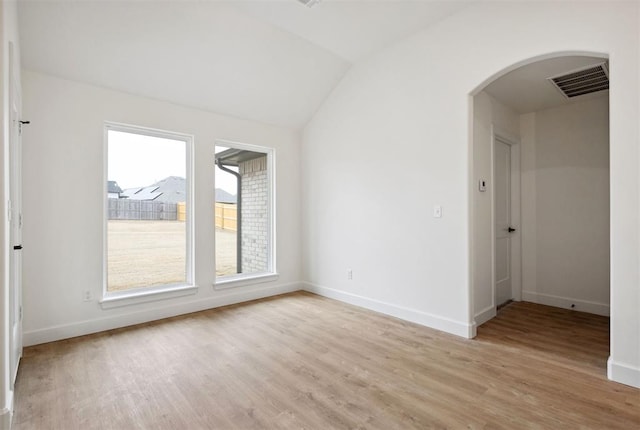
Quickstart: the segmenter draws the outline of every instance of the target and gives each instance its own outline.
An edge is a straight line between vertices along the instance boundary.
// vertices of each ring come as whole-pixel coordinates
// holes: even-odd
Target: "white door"
[[[513,298],[512,291],[511,256],[511,235],[512,231],[511,224],[511,146],[496,139],[494,143],[494,187],[495,255],[494,265],[495,281],[495,305],[500,306]]]
[[[21,98],[20,89],[16,73],[15,52],[11,43],[9,49],[9,100],[11,127],[9,138],[9,156],[10,164],[9,168],[10,208],[10,288],[9,292],[10,308],[10,367],[12,388],[17,374],[18,365],[22,352],[22,191],[21,168],[22,159],[21,138]]]

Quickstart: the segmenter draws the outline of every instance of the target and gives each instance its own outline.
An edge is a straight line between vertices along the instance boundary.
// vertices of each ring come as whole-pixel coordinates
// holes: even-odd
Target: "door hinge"
[[[23,120],[19,121],[19,135],[23,134],[22,133],[23,125],[27,125],[30,124],[30,121],[21,121]]]
[[[22,306],[19,306],[19,317],[18,321],[22,321],[23,314],[23,310]]]

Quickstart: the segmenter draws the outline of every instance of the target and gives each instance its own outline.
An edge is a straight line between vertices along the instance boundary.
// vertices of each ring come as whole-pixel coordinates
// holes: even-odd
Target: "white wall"
[[[9,300],[9,221],[7,217],[10,181],[9,172],[9,153],[8,143],[11,124],[10,120],[9,99],[9,43],[13,43],[15,50],[16,66],[14,71],[19,81],[20,77],[19,62],[19,47],[16,2],[4,1],[0,3],[0,70],[2,86],[0,109],[0,177],[2,181],[0,188],[0,429],[9,429],[13,407],[13,391],[11,386],[10,365],[10,341],[9,337],[10,323]]]
[[[306,128],[302,154],[303,171],[304,275],[310,290],[373,308],[462,335],[472,335],[473,320],[470,283],[470,149],[471,129],[469,95],[495,77],[527,62],[554,54],[599,53],[609,55],[611,68],[611,240],[612,342],[609,377],[640,387],[640,315],[638,311],[639,259],[639,171],[638,5],[634,2],[495,2],[473,6],[353,67]],[[443,205],[443,218],[432,218],[434,204]],[[346,280],[346,268],[353,268],[353,281]]]
[[[126,94],[23,70],[24,114],[32,123],[23,136],[24,154],[24,328],[25,344],[33,344],[269,295],[299,289],[300,272],[299,147],[300,137],[297,131],[237,119]],[[195,138],[194,160],[195,215],[195,282],[199,289],[197,295],[104,310],[97,301],[102,292],[103,238],[103,128],[105,120],[192,134]],[[216,138],[271,147],[276,149],[277,269],[280,275],[277,281],[219,291],[213,290],[214,277],[214,143]],[[82,291],[90,288],[94,301],[83,302]]]
[[[472,197],[472,214],[471,218],[472,246],[473,251],[471,260],[473,301],[475,322],[479,325],[495,315],[496,304],[492,276],[492,203],[493,185],[491,181],[492,175],[492,145],[493,133],[500,133],[505,137],[509,137],[513,140],[519,140],[519,115],[510,108],[501,103],[483,91],[476,95],[473,99],[473,140],[474,144],[472,149],[473,171],[470,185]],[[485,180],[487,185],[487,191],[480,193],[477,182],[481,179]],[[520,234],[518,228],[514,235]]]
[[[523,164],[534,167],[531,171],[535,178],[535,194],[523,194],[523,199],[529,204],[525,218],[534,220],[534,235],[523,242],[523,247],[527,248],[531,241],[533,249],[527,251],[528,255],[535,253],[535,258],[527,267],[524,278],[523,298],[528,301],[568,308],[575,304],[574,309],[605,315],[609,314],[609,122],[608,96],[541,111],[527,116],[533,119],[534,126],[521,135],[535,147],[523,155]]]

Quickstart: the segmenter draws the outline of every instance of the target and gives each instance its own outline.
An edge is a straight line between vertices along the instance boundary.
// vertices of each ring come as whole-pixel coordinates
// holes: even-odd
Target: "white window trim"
[[[99,302],[103,309],[108,309],[125,306],[149,302],[179,297],[196,294],[199,288],[194,285],[180,284],[182,285],[172,285],[155,287],[151,287],[134,289],[123,292],[112,292],[102,298]]]
[[[276,175],[275,148],[256,145],[221,139],[217,139],[214,143],[215,147],[220,146],[263,153],[267,155],[267,172],[268,194],[269,213],[268,222],[269,231],[268,238],[268,264],[267,271],[255,273],[229,275],[218,277],[215,273],[215,266],[218,264],[214,257],[214,281],[213,286],[215,290],[219,290],[250,285],[277,280],[279,276],[276,269],[276,245],[275,241],[276,235],[276,183],[275,179]],[[217,244],[214,237],[214,249]]]
[[[215,290],[223,290],[232,288],[269,282],[278,280],[280,274],[276,273],[263,272],[260,273],[229,275],[222,277],[217,277],[215,283],[213,284]]]
[[[194,216],[193,199],[194,193],[193,178],[194,164],[193,155],[194,139],[193,135],[127,124],[105,121],[104,125],[103,160],[103,258],[103,288],[100,303],[103,309],[159,300],[193,294],[197,293],[197,287],[194,283],[194,224],[193,220]],[[113,292],[108,292],[107,287],[108,217],[108,193],[106,185],[108,178],[108,134],[110,130],[144,135],[152,137],[166,138],[185,142],[186,174],[186,236],[186,282],[182,284],[172,284],[150,287],[135,288],[130,290]]]

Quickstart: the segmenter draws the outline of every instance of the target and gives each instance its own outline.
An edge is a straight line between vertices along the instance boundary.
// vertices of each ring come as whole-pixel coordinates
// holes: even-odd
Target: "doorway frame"
[[[497,141],[510,146],[510,210],[511,226],[517,228],[511,238],[510,255],[511,290],[512,300],[521,302],[522,296],[522,233],[521,210],[521,143],[518,137],[492,124],[491,129],[491,234],[491,290],[492,296],[491,301],[494,312],[489,319],[494,317],[497,313],[496,292],[496,261],[495,200],[496,196],[495,189],[495,149]]]
[[[9,389],[13,391],[23,350],[22,325],[22,203],[22,149],[21,145],[22,119],[22,93],[17,74],[16,48],[13,42],[8,41],[8,77],[9,81],[8,96],[9,119],[8,142],[8,212],[9,230],[8,234],[9,248],[8,262],[9,266],[9,289],[8,293],[9,305],[8,315],[9,319]]]
[[[474,133],[474,121],[475,117],[474,98],[479,94],[491,83],[512,71],[524,66],[548,59],[569,56],[585,56],[598,57],[613,62],[609,53],[602,51],[578,50],[565,50],[561,51],[550,51],[526,57],[497,69],[467,93],[468,109],[468,187],[468,194],[467,199],[469,207],[468,216],[468,245],[469,271],[468,310],[470,330],[469,337],[474,339],[477,334],[477,328],[484,323],[495,317],[494,306],[476,309],[476,297],[481,295],[478,290],[479,286],[476,280],[477,268],[474,263],[477,259],[477,254],[474,245],[476,234],[476,227],[473,221],[479,214],[474,203],[474,195],[476,188],[473,158],[478,146]],[[495,286],[493,252],[492,244],[491,275],[492,281],[491,294],[491,303],[495,302]],[[614,289],[613,274],[610,273],[611,318],[613,317],[614,309]],[[612,377],[612,366],[610,363],[609,379],[618,380]],[[613,225],[610,230],[611,239],[613,240],[614,232]],[[614,341],[613,336],[610,342],[610,351],[612,351]],[[624,374],[621,378],[627,380],[633,379]],[[613,271],[613,250],[612,246],[611,266]],[[493,141],[491,147],[491,157],[493,162]],[[613,205],[610,205],[610,212],[613,218]],[[611,139],[609,149],[613,148]],[[609,168],[613,167],[611,158]],[[493,211],[490,219],[493,223]],[[493,200],[491,200],[492,212],[493,210]],[[610,124],[612,124],[612,118],[610,114]],[[610,174],[610,180],[614,177]],[[493,174],[493,164],[491,170]],[[522,260],[520,262],[522,268]]]

